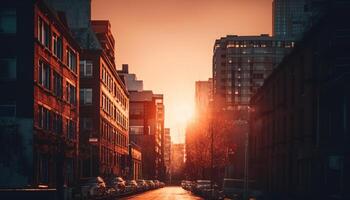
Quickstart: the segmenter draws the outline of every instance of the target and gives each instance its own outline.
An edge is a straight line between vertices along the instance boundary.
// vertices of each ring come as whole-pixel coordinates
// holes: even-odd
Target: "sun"
[[[179,104],[174,108],[174,112],[172,114],[171,112],[173,120],[178,124],[185,124],[191,120],[194,114],[194,110],[193,106],[192,106],[188,104]]]

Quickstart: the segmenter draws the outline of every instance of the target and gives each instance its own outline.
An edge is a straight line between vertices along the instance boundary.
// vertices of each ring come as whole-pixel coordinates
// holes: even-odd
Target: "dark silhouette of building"
[[[64,14],[53,10],[40,0],[33,1],[2,1],[0,12],[0,88],[3,94],[0,99],[0,187],[11,188],[41,187],[56,188],[62,195],[63,185],[71,189],[77,180],[79,133],[79,82],[79,46],[73,39],[67,26]]]
[[[298,41],[303,37],[304,33],[312,27],[322,15],[327,4],[327,0],[273,0],[272,7],[272,15],[273,23],[272,21],[273,29],[273,36],[278,39],[281,40]]]
[[[329,7],[328,11],[318,24],[314,25],[292,52],[280,64],[253,98],[251,102],[253,106],[254,112],[251,116],[251,128],[249,140],[250,164],[249,176],[256,181],[255,188],[274,195],[276,199],[286,198],[295,199],[349,199],[350,172],[349,145],[350,140],[349,133],[349,117],[350,61],[350,23],[345,23],[340,19],[349,19],[349,1],[334,1]]]

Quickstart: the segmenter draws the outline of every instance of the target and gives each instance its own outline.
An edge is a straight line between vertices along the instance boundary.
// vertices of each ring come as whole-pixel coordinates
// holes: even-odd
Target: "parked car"
[[[153,180],[154,184],[155,182],[155,187],[158,188],[160,187],[160,183],[159,180]]]
[[[182,180],[181,183],[181,187],[184,188],[185,188],[185,186],[186,180]]]
[[[117,176],[115,177],[110,177],[105,179],[106,181],[107,186],[108,188],[112,188],[118,193],[123,193],[125,192],[126,182],[122,177],[117,177]]]
[[[133,192],[138,192],[138,186],[136,181],[134,180],[130,180],[126,181],[126,187],[125,191],[127,192],[131,192],[135,193]]]
[[[80,187],[81,195],[82,199],[89,199],[99,197],[107,196],[107,189],[106,184],[102,178],[98,176],[99,177],[96,177],[84,178],[80,180]]]
[[[183,183],[181,183],[183,189],[187,190],[191,190],[193,183],[192,181],[186,180],[187,181],[183,181]]]
[[[160,182],[160,186],[161,188],[165,186],[165,183],[164,182]]]
[[[194,194],[201,195],[203,194],[205,189],[210,189],[211,185],[211,181],[209,180],[197,180],[193,186],[192,187],[192,191]]]
[[[219,189],[218,185],[214,183],[212,189],[209,185],[209,187],[204,187],[204,189],[202,189],[200,193],[202,194],[200,195],[206,199],[215,199],[217,200],[224,199],[225,196],[224,195],[222,191],[220,190]]]
[[[141,179],[136,181],[137,182],[139,191],[146,191],[148,188],[148,186],[145,180]]]
[[[149,189],[155,189],[156,188],[155,183],[151,180],[146,180],[146,182],[149,186]]]

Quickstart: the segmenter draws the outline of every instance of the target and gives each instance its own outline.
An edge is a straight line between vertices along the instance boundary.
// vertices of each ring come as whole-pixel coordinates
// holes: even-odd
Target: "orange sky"
[[[184,142],[184,135],[186,120],[193,113],[194,105],[194,86],[196,80],[206,80],[211,76],[212,56],[212,49],[215,39],[231,34],[240,35],[254,35],[264,33],[271,34],[272,18],[272,0],[92,0],[92,19],[109,19],[116,42],[116,59],[119,69],[122,63],[129,63],[129,72],[137,74],[138,79],[144,80],[144,89],[151,90],[157,93],[163,93],[165,100],[165,126],[171,128],[172,141],[176,143]]]

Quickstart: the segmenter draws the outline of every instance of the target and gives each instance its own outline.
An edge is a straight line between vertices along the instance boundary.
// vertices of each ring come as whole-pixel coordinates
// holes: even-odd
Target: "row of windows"
[[[103,93],[102,94],[102,110],[104,111],[113,119],[121,126],[125,129],[123,130],[127,130],[127,126],[128,122],[127,121],[127,117],[126,117],[122,114],[114,103]]]
[[[117,145],[124,147],[127,147],[128,143],[128,140],[126,136],[121,132],[117,129],[112,126],[108,123],[103,120],[101,120],[101,128],[102,138],[107,141],[108,141],[112,144]]]
[[[123,93],[117,85],[116,81],[112,78],[113,76],[106,70],[104,66],[102,68],[102,82],[106,85],[108,89],[116,98],[117,102],[121,104],[124,108],[127,108],[127,99],[123,94]]]
[[[63,47],[62,36],[58,36],[58,34],[54,32],[52,32],[49,24],[45,22],[42,18],[38,17],[38,38],[39,42],[49,49],[54,55],[62,61],[63,59]],[[77,56],[75,52],[68,46],[66,48],[66,63],[69,69],[73,71],[75,74],[77,71]]]
[[[53,92],[54,95],[60,98],[63,98],[63,79],[61,75],[55,71],[50,68],[49,64],[40,60],[39,63],[39,68],[38,83],[44,88]],[[75,105],[76,103],[76,87],[67,81],[66,82],[66,96],[65,100],[71,104]]]
[[[227,44],[226,48],[258,48],[275,47],[280,47],[289,48],[294,47],[294,42],[282,41],[262,41],[256,40],[258,41],[232,41]]]
[[[110,165],[117,166],[123,166],[125,164],[123,158],[122,154],[115,152],[103,146],[101,150],[101,162],[106,164],[110,166]]]
[[[43,129],[58,134],[62,134],[63,132],[63,117],[59,113],[52,111],[49,109],[43,106],[39,105],[38,126]],[[76,139],[76,122],[70,119],[66,118],[65,119],[66,121],[65,126],[66,124],[67,137],[72,140]]]

